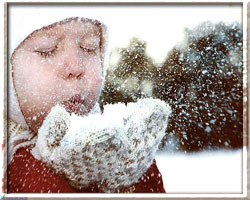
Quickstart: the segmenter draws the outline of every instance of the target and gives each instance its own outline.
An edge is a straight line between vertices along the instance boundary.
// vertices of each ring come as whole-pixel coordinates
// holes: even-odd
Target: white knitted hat
[[[8,116],[9,122],[8,127],[9,125],[8,142],[8,159],[10,163],[14,154],[16,150],[22,146],[26,146],[34,143],[36,138],[36,134],[31,131],[28,126],[21,111],[16,93],[13,82],[13,73],[11,64],[9,59],[8,76]],[[74,17],[76,18],[68,18],[64,20],[55,23],[60,23],[66,21],[66,22],[71,20],[86,21],[91,22],[98,25],[101,29],[101,33],[102,47],[101,52],[103,63],[103,82],[104,84],[104,79],[107,67],[108,67],[108,53],[107,46],[108,35],[106,26],[98,21],[86,18]],[[19,31],[15,34],[13,34],[13,29],[11,34],[12,38],[16,36],[10,44],[10,48],[12,55],[15,51],[21,44],[24,40],[37,30],[33,31],[29,36],[25,35],[21,36]],[[91,112],[99,108],[97,103]],[[26,34],[26,32],[20,32]]]

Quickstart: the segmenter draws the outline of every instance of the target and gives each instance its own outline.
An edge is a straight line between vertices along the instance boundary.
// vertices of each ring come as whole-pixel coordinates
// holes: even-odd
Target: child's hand
[[[62,107],[58,105],[53,108],[45,120],[42,126],[39,130],[36,147],[40,154],[42,162],[43,161],[53,168],[59,173],[63,174],[71,183],[75,187],[79,189],[86,187],[92,183],[97,183],[104,192],[115,192],[120,188],[135,184],[152,163],[155,153],[162,138],[164,136],[168,118],[171,111],[169,106],[162,101],[154,99],[144,99],[134,103],[130,103],[126,106],[123,104],[110,105],[104,106],[104,114],[95,114],[82,117],[73,114],[71,115]]]

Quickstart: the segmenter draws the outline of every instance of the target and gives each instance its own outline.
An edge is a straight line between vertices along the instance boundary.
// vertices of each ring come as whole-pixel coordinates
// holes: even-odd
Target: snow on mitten
[[[145,173],[152,162],[159,144],[165,133],[168,118],[171,111],[170,107],[164,102],[156,99],[143,99],[135,103],[129,103],[127,106],[121,103],[104,106],[104,114],[90,114],[84,117],[77,116],[74,114],[69,114],[64,108],[59,105],[55,106],[47,116],[39,130],[37,142],[35,147],[39,154],[41,160],[61,174],[62,174],[70,181],[71,185],[79,189],[86,187],[90,184],[97,183],[100,189],[104,192],[117,192],[124,187],[129,186],[138,182],[140,177]]]

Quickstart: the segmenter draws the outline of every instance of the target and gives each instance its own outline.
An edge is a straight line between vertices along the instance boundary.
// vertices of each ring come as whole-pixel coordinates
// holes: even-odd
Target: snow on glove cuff
[[[135,103],[128,103],[127,105],[120,103],[113,105],[105,105],[103,114],[90,114],[84,117],[69,114],[62,106],[58,105],[52,108],[39,130],[36,146],[35,148],[39,155],[39,159],[46,163],[53,168],[59,173],[63,175],[70,181],[71,185],[79,189],[84,188],[93,183],[97,183],[103,192],[115,192],[120,188],[128,186],[138,182],[140,177],[145,173],[152,162],[159,144],[165,133],[168,119],[171,110],[169,105],[162,101],[157,99],[142,99]]]

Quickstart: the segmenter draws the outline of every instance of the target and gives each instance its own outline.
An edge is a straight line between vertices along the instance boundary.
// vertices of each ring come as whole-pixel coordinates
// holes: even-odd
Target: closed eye
[[[88,48],[80,46],[80,48],[83,52],[91,54],[95,54],[97,49],[98,48]]]
[[[46,58],[54,56],[56,52],[57,48],[57,46],[54,47],[50,49],[46,49],[36,50],[34,52],[39,54],[43,57]]]

